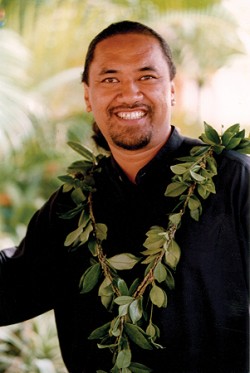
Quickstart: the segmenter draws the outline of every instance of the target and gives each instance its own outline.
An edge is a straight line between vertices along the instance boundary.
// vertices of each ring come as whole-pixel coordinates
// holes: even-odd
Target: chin
[[[148,139],[144,139],[142,142],[142,140],[135,143],[127,143],[118,141],[114,142],[116,146],[117,146],[123,149],[127,150],[136,151],[134,150],[139,150],[144,148],[149,144],[150,140]]]

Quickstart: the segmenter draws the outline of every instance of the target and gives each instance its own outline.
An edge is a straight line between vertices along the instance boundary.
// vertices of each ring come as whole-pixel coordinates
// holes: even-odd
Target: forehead
[[[128,34],[121,34],[110,37],[98,43],[95,49],[93,60],[91,64],[96,67],[104,67],[121,64],[125,66],[127,65],[131,66],[135,64],[148,64],[152,65],[152,63],[158,65],[163,63],[167,65],[166,59],[163,53],[162,49],[158,40],[152,36],[141,34],[136,34],[130,33]]]

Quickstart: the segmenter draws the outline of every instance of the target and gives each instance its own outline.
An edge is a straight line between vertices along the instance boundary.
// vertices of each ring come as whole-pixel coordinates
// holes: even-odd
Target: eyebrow
[[[146,66],[141,68],[137,71],[142,71],[140,72],[147,71],[157,71],[155,67],[151,66]]]
[[[100,75],[112,74],[119,73],[119,70],[113,69],[104,68],[100,71],[99,75],[102,76]],[[151,66],[147,66],[140,68],[137,70],[138,72],[151,71],[155,71],[155,72],[157,71],[155,67]]]
[[[105,68],[101,70],[99,74],[99,75],[112,74],[119,72],[117,71],[119,70],[111,69],[107,69]]]

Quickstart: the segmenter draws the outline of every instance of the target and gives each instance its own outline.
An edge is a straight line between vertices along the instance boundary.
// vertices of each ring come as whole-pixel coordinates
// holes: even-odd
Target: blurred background
[[[173,122],[184,135],[198,137],[203,130],[203,121],[207,122],[220,131],[237,122],[250,133],[250,0],[80,0],[0,0],[0,249],[17,244],[25,233],[26,225],[32,214],[60,184],[58,176],[65,173],[66,167],[76,156],[66,144],[67,140],[76,140],[92,148],[91,127],[92,117],[85,111],[82,86],[80,82],[86,50],[91,39],[110,23],[125,19],[140,21],[155,29],[165,37],[172,49],[177,68],[176,86],[177,94],[173,117]],[[0,329],[0,373],[66,373],[61,360],[52,312],[28,322]]]

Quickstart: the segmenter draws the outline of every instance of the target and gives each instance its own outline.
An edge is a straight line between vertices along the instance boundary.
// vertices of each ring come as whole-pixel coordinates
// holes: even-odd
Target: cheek
[[[155,104],[156,105],[168,105],[171,100],[172,95],[170,89],[158,88],[159,89],[155,88],[157,89],[152,90],[149,92],[149,96]]]
[[[105,112],[109,104],[109,98],[103,92],[98,90],[97,92],[96,90],[91,94],[90,98],[92,109],[96,111],[97,114],[102,114],[98,111]]]

